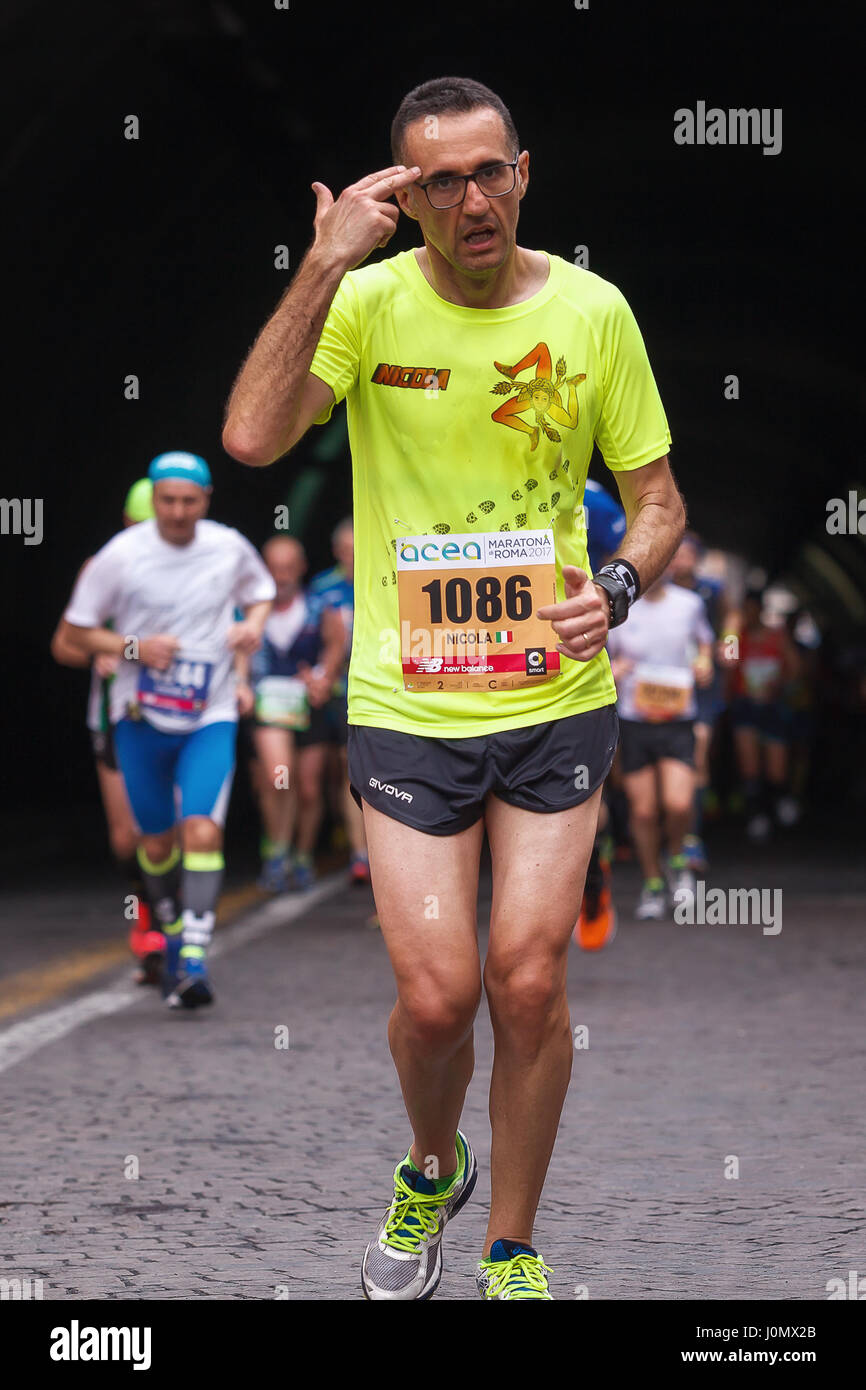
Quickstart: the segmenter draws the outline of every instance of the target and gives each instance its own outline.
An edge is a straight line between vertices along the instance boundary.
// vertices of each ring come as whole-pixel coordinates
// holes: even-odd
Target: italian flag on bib
[[[496,643],[510,643],[513,639],[513,631],[503,630],[494,633]]]

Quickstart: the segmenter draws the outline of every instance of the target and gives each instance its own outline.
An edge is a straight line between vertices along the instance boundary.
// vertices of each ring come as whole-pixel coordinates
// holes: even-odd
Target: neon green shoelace
[[[506,1262],[502,1262],[502,1269],[496,1269],[496,1262],[487,1266],[489,1273],[489,1280],[485,1293],[486,1298],[497,1298],[502,1296],[507,1300],[512,1300],[532,1298],[535,1293],[549,1293],[544,1271],[549,1273],[553,1271],[538,1257],[521,1252]]]
[[[407,1185],[398,1172],[395,1178],[395,1194],[383,1235],[384,1242],[394,1249],[415,1253],[426,1239],[438,1231],[440,1222],[438,1208],[445,1201],[445,1194],[427,1194],[417,1193]]]

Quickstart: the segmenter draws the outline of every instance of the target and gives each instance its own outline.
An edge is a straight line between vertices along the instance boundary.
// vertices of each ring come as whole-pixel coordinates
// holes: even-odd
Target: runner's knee
[[[182,831],[183,849],[188,852],[207,852],[220,849],[222,844],[222,831],[218,825],[207,817],[193,816],[184,820]]]
[[[497,962],[488,958],[484,973],[484,982],[493,1018],[518,1033],[533,1035],[545,1029],[553,1017],[559,1013],[564,1003],[564,980],[555,960],[546,956],[530,961]]]
[[[680,817],[691,814],[693,807],[693,793],[690,789],[687,793],[676,793],[665,797],[665,810],[667,815],[673,817]]]
[[[410,988],[400,990],[400,1006],[403,1024],[409,1031],[414,1041],[429,1051],[445,1051],[458,1046],[469,1033],[480,1001],[480,984],[462,987],[426,980]]]
[[[134,856],[139,842],[139,837],[134,827],[130,825],[119,825],[111,824],[109,828],[109,841],[112,854],[119,861],[127,860]]]
[[[144,854],[151,864],[164,864],[171,854],[175,844],[174,828],[155,834],[144,835],[141,840],[141,848]]]
[[[314,804],[322,798],[326,771],[323,759],[302,756],[297,760],[295,786],[299,802],[305,805]]]
[[[323,788],[320,778],[301,777],[297,786],[298,801],[301,806],[308,807],[316,807],[323,798]]]

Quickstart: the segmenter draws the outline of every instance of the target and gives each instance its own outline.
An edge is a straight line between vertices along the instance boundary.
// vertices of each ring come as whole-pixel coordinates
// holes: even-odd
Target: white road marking
[[[69,1003],[37,1014],[0,1032],[0,1073],[94,1019],[112,1014],[146,997],[141,987],[128,983],[128,975],[126,971],[116,985],[87,994]],[[312,889],[297,897],[278,897],[258,908],[242,921],[217,933],[209,953],[211,958],[224,955],[300,917],[311,907],[333,896],[347,886],[348,880],[344,871],[325,878]]]

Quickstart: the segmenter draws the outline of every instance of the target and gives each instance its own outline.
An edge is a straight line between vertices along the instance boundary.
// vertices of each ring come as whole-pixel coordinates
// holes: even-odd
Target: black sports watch
[[[620,559],[610,562],[602,567],[593,577],[593,583],[604,589],[608,596],[609,604],[609,629],[619,626],[626,620],[630,606],[640,595],[640,579],[637,571],[631,563]]]

